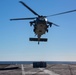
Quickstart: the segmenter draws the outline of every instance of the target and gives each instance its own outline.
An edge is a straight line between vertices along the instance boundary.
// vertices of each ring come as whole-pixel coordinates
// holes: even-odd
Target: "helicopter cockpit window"
[[[45,21],[47,21],[47,18],[45,18]]]
[[[44,20],[46,19],[42,17],[40,18],[39,19],[43,21]]]

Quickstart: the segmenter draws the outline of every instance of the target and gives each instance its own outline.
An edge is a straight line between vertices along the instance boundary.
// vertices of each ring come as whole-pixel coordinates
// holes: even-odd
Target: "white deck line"
[[[25,73],[23,64],[21,64],[22,75],[25,75]]]
[[[46,74],[53,75],[59,75],[61,74],[57,74],[52,71],[48,70],[44,68],[38,68]]]

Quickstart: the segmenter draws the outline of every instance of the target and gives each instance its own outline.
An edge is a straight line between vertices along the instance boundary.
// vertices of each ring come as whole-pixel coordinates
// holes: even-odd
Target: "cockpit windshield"
[[[36,19],[38,23],[46,23],[47,22],[47,18],[43,17],[40,17]]]
[[[41,20],[45,20],[45,18],[43,17],[38,18]]]
[[[47,18],[45,18],[45,21],[47,21]]]
[[[39,20],[46,21],[47,21],[47,18],[41,17],[40,16]]]

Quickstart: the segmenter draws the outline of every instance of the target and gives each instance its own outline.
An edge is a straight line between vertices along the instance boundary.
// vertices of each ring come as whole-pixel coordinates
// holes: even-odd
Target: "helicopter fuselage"
[[[35,20],[31,22],[30,23],[34,26],[34,30],[33,30],[35,34],[36,36],[37,34],[38,41],[39,43],[41,36],[42,35],[46,33],[46,31],[48,31],[47,27],[48,29],[48,27],[46,18],[41,17],[39,18],[38,18]]]
[[[39,19],[41,18],[38,19],[37,17],[34,27],[34,31],[36,35],[41,35],[45,34],[45,33],[47,29],[47,23],[45,19]]]

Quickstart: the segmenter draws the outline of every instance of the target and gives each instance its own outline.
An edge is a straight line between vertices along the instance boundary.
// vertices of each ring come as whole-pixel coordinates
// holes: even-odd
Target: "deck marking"
[[[45,73],[46,75],[46,73],[50,75],[59,75],[61,74],[57,74],[52,71],[49,70],[44,68],[38,68]]]
[[[22,74],[23,75],[25,75],[25,73],[23,64],[21,64]]]

